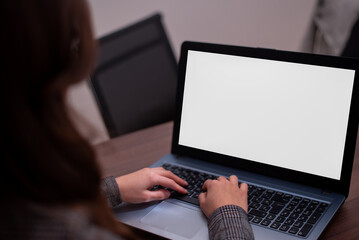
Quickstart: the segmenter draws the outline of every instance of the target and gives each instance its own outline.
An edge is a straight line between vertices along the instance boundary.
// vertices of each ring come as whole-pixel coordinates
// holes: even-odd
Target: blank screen
[[[355,71],[351,70],[238,56],[194,51],[189,51],[187,61],[179,140],[180,145],[186,146],[302,172],[339,180],[341,172],[351,98],[354,80]]]

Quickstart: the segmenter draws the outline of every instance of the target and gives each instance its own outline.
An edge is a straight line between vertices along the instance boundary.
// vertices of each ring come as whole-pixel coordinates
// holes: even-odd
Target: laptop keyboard
[[[259,186],[248,184],[248,218],[251,223],[274,230],[302,237],[306,237],[310,231],[320,218],[325,210],[328,208],[328,204],[323,202],[270,189]],[[217,179],[219,176],[196,171],[178,166],[165,163],[161,166],[184,179],[188,182],[188,186],[186,188],[188,192],[186,195],[180,194],[170,189],[172,198],[174,198],[197,205],[199,205],[198,197],[201,192],[203,183],[208,179]],[[151,190],[155,190],[162,187],[160,186],[156,186]]]

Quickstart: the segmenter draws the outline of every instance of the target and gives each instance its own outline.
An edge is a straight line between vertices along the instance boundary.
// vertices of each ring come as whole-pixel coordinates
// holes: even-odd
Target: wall
[[[316,0],[191,0],[105,0],[88,0],[92,12],[95,35],[99,37],[135,22],[157,12],[163,13],[163,21],[176,56],[178,57],[181,43],[186,40],[200,41],[258,47],[273,48],[287,50],[299,51],[316,2]],[[108,138],[105,128],[93,97],[86,83],[84,82],[72,88],[69,94],[69,101],[71,106],[77,113],[82,131],[93,143],[100,142]]]

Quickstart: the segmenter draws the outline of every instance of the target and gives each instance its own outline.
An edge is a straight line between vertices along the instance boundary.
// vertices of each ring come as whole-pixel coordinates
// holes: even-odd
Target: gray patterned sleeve
[[[119,188],[114,177],[112,176],[110,176],[103,179],[102,178],[101,187],[103,192],[107,200],[110,207],[115,207],[122,203],[122,201]]]
[[[247,214],[241,207],[233,205],[226,205],[215,210],[210,217],[208,222],[209,236],[210,240],[214,240],[218,239],[225,240],[254,240],[254,236],[253,231],[249,223],[248,219]]]

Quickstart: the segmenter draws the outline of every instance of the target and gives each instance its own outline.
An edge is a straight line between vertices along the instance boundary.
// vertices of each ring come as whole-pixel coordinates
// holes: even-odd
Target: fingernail
[[[166,192],[165,195],[165,199],[169,198],[170,196],[170,192]]]

